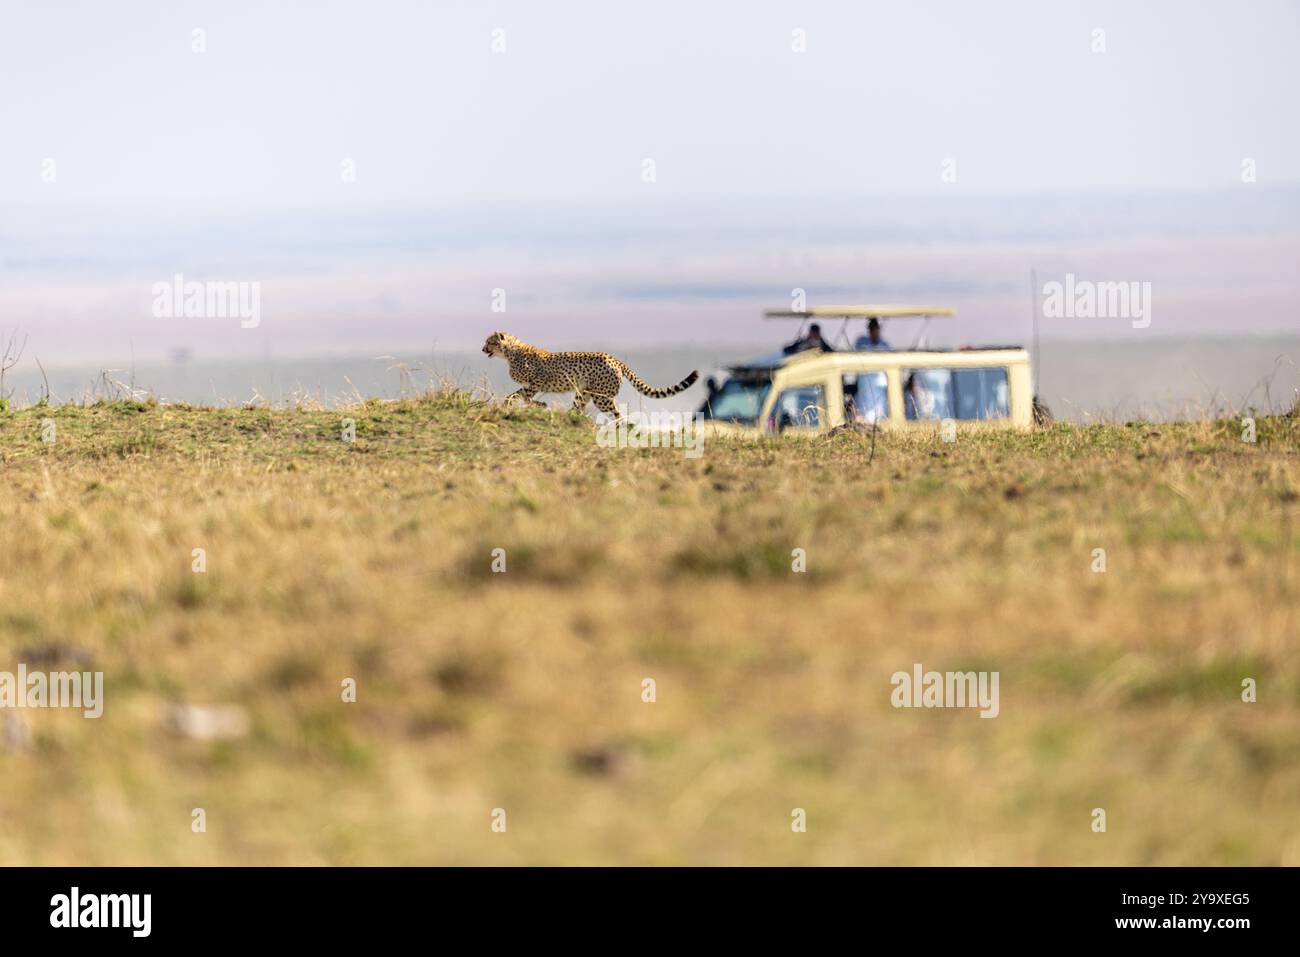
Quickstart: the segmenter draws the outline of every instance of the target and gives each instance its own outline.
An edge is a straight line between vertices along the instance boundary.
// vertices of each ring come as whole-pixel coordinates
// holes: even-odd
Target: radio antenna
[[[1031,266],[1031,305],[1032,327],[1034,357],[1033,362],[1033,393],[1036,398],[1039,393],[1040,360],[1039,319],[1039,306],[1037,291],[1036,269]]]

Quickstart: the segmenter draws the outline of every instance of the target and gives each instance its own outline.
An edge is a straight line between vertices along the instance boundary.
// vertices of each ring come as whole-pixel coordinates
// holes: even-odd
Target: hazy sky
[[[1243,158],[1254,158],[1261,184],[1300,181],[1300,127],[1294,122],[1300,75],[1300,15],[1295,2],[650,2],[317,2],[5,0],[0,59],[0,200],[25,204],[161,203],[222,208],[313,205],[358,208],[593,201],[971,191],[1206,189],[1239,183]],[[646,158],[656,162],[653,193],[641,179]],[[956,184],[940,179],[944,159],[956,160]],[[806,53],[793,53],[796,29],[806,31]],[[42,181],[46,159],[55,160],[56,183]],[[342,181],[345,159],[355,161],[356,182]],[[194,29],[202,29],[206,52],[193,53]],[[1102,29],[1106,52],[1092,51]]]
[[[984,338],[1019,336],[1027,314],[1029,275],[1154,282],[1160,317],[1144,334],[1295,330],[1300,309],[1300,127],[1295,123],[1300,25],[1297,2],[656,2],[529,2],[142,0],[0,1],[0,327],[21,326],[46,364],[126,356],[288,355],[323,350],[471,347],[493,328],[507,327],[546,344],[650,345],[784,336],[756,320],[763,306],[784,305],[797,286],[814,306],[847,299],[925,300],[955,307]],[[152,316],[152,286],[182,272],[191,281],[260,283],[263,321],[256,326]],[[1129,335],[1124,325],[1049,327],[1044,335]],[[508,316],[490,310],[497,288],[509,292]]]

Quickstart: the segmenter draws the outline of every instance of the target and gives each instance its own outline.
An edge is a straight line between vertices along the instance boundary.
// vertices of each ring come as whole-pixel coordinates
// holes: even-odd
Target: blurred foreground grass
[[[843,435],[809,442],[707,442],[703,455],[597,448],[590,423],[547,411],[511,411],[451,395],[337,411],[202,409],[121,402],[0,414],[0,668],[102,669],[106,687],[102,719],[65,711],[0,711],[0,864],[844,863],[967,864],[1300,864],[1300,694],[1295,575],[1300,482],[1300,422],[1261,418],[1257,443],[1241,442],[1239,421],[1053,428],[1029,434],[906,437]],[[998,670],[1002,713],[892,709],[890,675],[917,662],[929,670]],[[246,733],[205,741],[168,726],[176,705],[223,706],[248,718]],[[806,809],[808,833],[791,833],[791,809]],[[356,442],[340,442],[341,418],[355,418]],[[1258,681],[1258,703],[1241,702],[1245,677]],[[792,549],[807,551],[807,573],[791,573]],[[506,809],[507,832],[490,831],[492,809]],[[1095,807],[1107,810],[1107,833],[1090,830]],[[191,831],[191,809],[205,809],[207,832]],[[356,679],[357,703],[341,701],[343,679]],[[191,572],[193,549],[205,549],[207,572]],[[1106,573],[1092,572],[1095,548],[1106,549]],[[642,702],[643,679],[655,679],[656,702]],[[496,548],[505,549],[506,573],[490,570]],[[42,419],[54,420],[54,442],[42,442]]]

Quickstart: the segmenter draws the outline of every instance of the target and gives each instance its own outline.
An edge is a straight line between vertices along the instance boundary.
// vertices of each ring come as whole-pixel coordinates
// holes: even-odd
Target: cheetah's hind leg
[[[571,414],[580,415],[585,413],[586,406],[590,398],[587,394],[582,391],[576,391],[573,403],[571,410]]]
[[[599,410],[608,414],[617,422],[621,420],[618,409],[613,397],[603,396],[593,396],[592,400]]]

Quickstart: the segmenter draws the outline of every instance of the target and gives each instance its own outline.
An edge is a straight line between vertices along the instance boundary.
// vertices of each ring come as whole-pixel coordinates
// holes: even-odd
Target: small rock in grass
[[[236,705],[173,705],[168,709],[167,720],[168,727],[177,734],[196,740],[231,740],[247,736],[252,724],[244,709]]]

